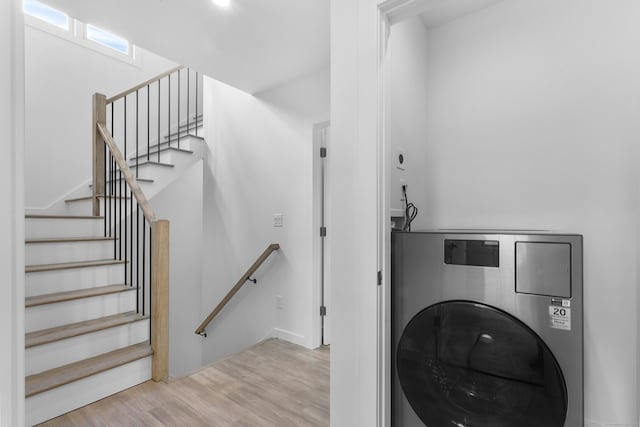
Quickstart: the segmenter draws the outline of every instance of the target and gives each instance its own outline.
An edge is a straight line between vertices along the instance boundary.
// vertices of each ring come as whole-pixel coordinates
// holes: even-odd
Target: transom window
[[[129,53],[129,42],[125,39],[117,36],[107,31],[93,25],[87,24],[86,27],[86,38],[90,40],[120,52],[126,55]]]
[[[88,48],[128,61],[136,62],[134,46],[129,43],[129,41],[95,25],[87,24],[73,18],[61,11],[36,0],[23,0],[23,10],[26,16],[25,20],[28,24]]]
[[[35,0],[24,0],[23,7],[23,11],[27,14],[46,22],[57,27],[68,31],[70,28],[70,19],[68,15],[60,11]]]

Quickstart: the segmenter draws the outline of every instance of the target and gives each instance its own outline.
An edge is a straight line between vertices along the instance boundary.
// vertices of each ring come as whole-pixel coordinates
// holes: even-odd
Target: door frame
[[[313,191],[312,214],[312,273],[313,293],[312,316],[313,346],[318,347],[324,344],[323,329],[323,320],[320,314],[320,306],[329,304],[323,297],[327,294],[331,295],[328,281],[330,268],[329,255],[330,246],[327,241],[328,237],[325,237],[324,246],[324,267],[322,263],[322,239],[320,235],[322,202],[321,197],[322,188],[321,177],[322,160],[320,156],[320,147],[324,145],[329,153],[329,138],[324,134],[330,130],[330,121],[323,121],[313,125],[312,148],[312,179]],[[328,183],[325,175],[324,191],[325,195],[324,204],[324,225],[328,228],[328,213],[330,203]],[[328,166],[325,162],[325,174]],[[324,161],[328,163],[328,156]],[[325,289],[323,294],[323,285]]]
[[[388,166],[392,160],[389,119],[390,104],[389,99],[390,72],[388,61],[388,41],[392,26],[442,3],[443,0],[384,0],[377,5],[377,58],[376,62],[377,84],[376,140],[377,162],[377,221],[378,271],[382,273],[377,299],[377,397],[377,427],[391,427],[391,356],[391,276],[390,272],[391,262],[391,225],[389,215],[391,203],[390,171]]]

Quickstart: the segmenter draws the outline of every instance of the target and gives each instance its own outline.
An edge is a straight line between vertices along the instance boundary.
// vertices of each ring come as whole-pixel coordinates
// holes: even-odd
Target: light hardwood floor
[[[224,427],[302,427],[329,426],[329,348],[310,350],[281,340],[270,339],[240,353],[211,365],[192,375],[167,383],[147,382],[49,421],[40,426],[60,426],[71,427],[90,426],[103,427],[191,426]]]

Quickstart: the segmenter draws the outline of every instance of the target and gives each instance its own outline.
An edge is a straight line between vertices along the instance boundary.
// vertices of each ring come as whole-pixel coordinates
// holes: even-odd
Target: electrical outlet
[[[276,298],[276,308],[279,309],[283,309],[283,298],[281,295],[277,295]]]
[[[283,227],[283,214],[281,213],[277,213],[273,214],[273,227]]]
[[[395,168],[401,171],[405,171],[406,169],[406,157],[405,152],[404,150],[400,148],[396,148],[395,157]]]

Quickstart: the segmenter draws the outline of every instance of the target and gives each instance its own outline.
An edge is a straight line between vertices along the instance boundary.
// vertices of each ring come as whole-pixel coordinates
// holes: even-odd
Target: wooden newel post
[[[151,243],[152,249],[151,314],[151,344],[154,352],[152,364],[152,380],[157,381],[166,381],[168,377],[169,327],[169,246],[170,232],[168,220],[158,220],[153,222],[151,226],[152,234],[152,239]]]
[[[98,130],[97,124],[101,123],[106,125],[106,95],[95,93],[92,99],[92,154],[93,158],[92,165],[92,183],[93,195],[92,214],[97,217],[101,214],[100,209],[100,201],[98,196],[105,194],[105,144],[103,139]]]

